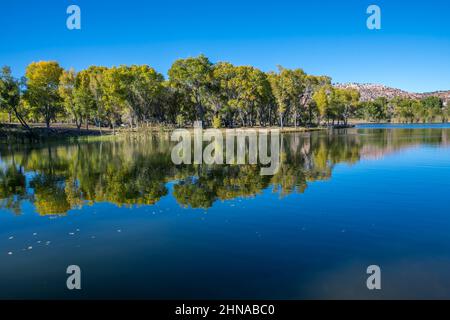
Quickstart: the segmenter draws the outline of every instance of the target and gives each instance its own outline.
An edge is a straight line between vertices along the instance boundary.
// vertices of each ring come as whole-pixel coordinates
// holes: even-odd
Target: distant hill
[[[446,105],[450,100],[450,90],[445,91],[441,91],[422,93],[415,93],[409,92],[399,89],[377,84],[344,83],[344,84],[339,83],[334,85],[335,87],[342,88],[352,88],[357,89],[360,93],[362,101],[370,101],[375,99],[379,97],[385,97],[391,99],[397,96],[408,98],[412,98],[419,99],[430,96],[436,96],[441,98]]]

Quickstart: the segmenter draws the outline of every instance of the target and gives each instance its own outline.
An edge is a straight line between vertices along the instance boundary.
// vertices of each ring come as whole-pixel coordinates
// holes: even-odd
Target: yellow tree
[[[71,115],[78,129],[80,129],[82,122],[82,111],[79,104],[76,103],[75,96],[76,72],[72,69],[63,72],[60,78],[59,90],[59,94],[62,99],[63,105],[66,112]]]
[[[333,89],[331,86],[323,86],[314,93],[313,98],[313,99],[317,106],[319,113],[320,118],[324,118],[325,117],[327,118],[327,122],[329,122],[329,118],[331,111],[331,96]],[[320,124],[320,120],[319,118],[319,122]]]
[[[42,61],[40,62],[34,62],[27,66],[25,77],[27,81],[27,89],[25,95],[25,99],[31,108],[35,109],[35,112],[43,117],[48,129],[50,126],[50,121],[54,119],[61,106],[59,93],[58,92],[60,78],[63,70],[56,61]]]

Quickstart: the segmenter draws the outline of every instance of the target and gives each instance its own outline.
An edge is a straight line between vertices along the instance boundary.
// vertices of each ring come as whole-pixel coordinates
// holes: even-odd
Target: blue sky
[[[165,74],[174,60],[203,53],[215,62],[226,60],[238,65],[253,65],[265,71],[275,70],[277,65],[302,68],[308,73],[330,75],[335,82],[363,82],[380,83],[412,91],[450,90],[450,1],[444,0],[410,1],[402,0],[331,0],[315,1],[293,0],[235,0],[219,1],[193,0],[189,1],[171,0],[162,1],[146,0],[109,1],[103,0],[15,0],[0,2],[0,64],[11,66],[17,76],[22,75],[28,62],[43,60],[57,60],[66,68],[73,67],[78,70],[91,65],[148,64]],[[382,11],[382,30],[368,30],[366,26],[366,8],[371,4],[378,4]],[[66,28],[66,8],[73,3],[81,7],[82,29],[71,31]]]

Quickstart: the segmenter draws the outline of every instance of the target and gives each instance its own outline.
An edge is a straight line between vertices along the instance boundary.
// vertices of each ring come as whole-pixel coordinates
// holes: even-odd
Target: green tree
[[[60,78],[59,89],[59,94],[62,100],[63,105],[66,112],[68,114],[72,117],[78,129],[80,129],[82,124],[82,120],[83,114],[82,109],[76,101],[75,92],[76,80],[77,76],[76,75],[75,70],[71,69],[67,71],[63,71]]]
[[[27,67],[25,76],[27,80],[27,89],[24,98],[28,102],[30,107],[36,110],[36,113],[43,117],[48,129],[50,126],[50,121],[55,119],[56,115],[61,109],[60,97],[58,92],[59,84],[59,80],[63,71],[57,62],[51,61],[43,61],[39,62],[33,62]]]
[[[173,64],[168,72],[170,84],[182,93],[188,96],[191,101],[193,102],[195,109],[194,115],[196,120],[204,121],[207,112],[208,98],[211,83],[212,79],[213,65],[205,55],[199,55],[201,56],[176,60]]]
[[[336,108],[335,115],[338,119],[342,118],[345,126],[348,122],[348,118],[356,114],[356,111],[359,106],[359,102],[360,96],[359,92],[355,89],[338,89],[340,88],[334,90],[334,100],[335,98],[334,104]]]
[[[313,98],[314,101],[317,106],[319,113],[319,124],[321,120],[321,119],[325,118],[327,119],[327,123],[329,123],[329,120],[332,115],[332,95],[334,91],[333,87],[329,85],[325,85],[320,88],[314,93]]]
[[[11,69],[5,66],[1,69],[0,74],[0,109],[7,111],[10,114],[14,114],[23,127],[29,130],[30,129],[24,118],[19,110],[20,108],[21,93],[20,86],[20,82],[13,77],[11,73]]]
[[[366,120],[376,122],[386,121],[390,120],[388,108],[388,101],[385,97],[380,97],[372,101],[367,101],[362,104],[362,115]]]
[[[238,116],[242,126],[255,126],[257,119],[261,120],[262,115],[264,111],[270,104],[271,95],[270,84],[265,73],[255,68],[248,66],[240,66],[235,68],[235,76],[228,81],[229,90],[233,91],[232,98],[228,102],[231,108],[233,108]]]
[[[107,70],[107,67],[97,66],[91,66],[87,69],[90,78],[89,83],[89,87],[91,91],[95,104],[95,108],[94,119],[96,123],[101,131],[103,121],[106,117],[106,111],[104,103],[105,99],[104,86],[104,75]]]
[[[96,106],[94,97],[93,96],[90,85],[90,75],[87,70],[83,70],[76,74],[76,78],[74,92],[74,102],[78,109],[81,117],[84,121],[86,129],[89,129],[89,120],[95,113]]]
[[[431,96],[430,96],[423,99],[422,98],[422,103],[426,111],[427,115],[427,120],[432,122],[436,120],[436,119],[440,117],[442,122],[445,117],[444,114],[444,109],[443,102],[439,97]]]
[[[413,122],[415,117],[414,110],[413,99],[397,97],[392,100],[392,103],[394,107],[394,113],[397,118],[401,121],[406,122]]]
[[[130,123],[133,123],[133,119],[138,125],[140,122],[153,120],[161,122],[164,118],[160,97],[164,89],[163,86],[164,77],[152,68],[146,65],[140,66],[134,65],[132,66],[121,66],[117,68],[113,68],[108,75],[108,86],[110,94],[115,96],[116,102],[120,101],[129,108]]]
[[[208,102],[211,107],[213,121],[213,126],[219,125],[220,126],[223,120],[226,126],[231,126],[233,125],[235,109],[234,111],[228,102],[235,98],[235,94],[230,85],[230,81],[236,74],[236,67],[228,62],[219,62],[213,66],[212,79],[208,94]]]
[[[304,110],[300,109],[302,106],[302,97],[305,91],[306,75],[303,70],[299,69],[292,70],[283,68],[280,65],[278,73],[271,73],[269,76],[272,92],[277,102],[280,125],[282,129],[286,119],[291,112],[293,115],[293,122],[296,127],[298,123],[298,117]]]
[[[318,116],[317,104],[315,102],[313,98],[314,94],[322,87],[327,85],[330,86],[331,84],[331,78],[326,76],[322,76],[306,75],[304,78],[304,88],[303,93],[301,97],[300,102],[307,115],[308,119],[308,124],[311,125],[314,117],[316,115]]]

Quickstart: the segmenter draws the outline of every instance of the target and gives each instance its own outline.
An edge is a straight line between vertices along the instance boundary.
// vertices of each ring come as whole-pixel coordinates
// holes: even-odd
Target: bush
[[[184,116],[180,114],[178,116],[177,114],[176,121],[178,127],[183,127],[185,122]]]
[[[213,119],[212,124],[214,128],[220,128],[221,126],[221,120],[220,116],[214,116]]]

